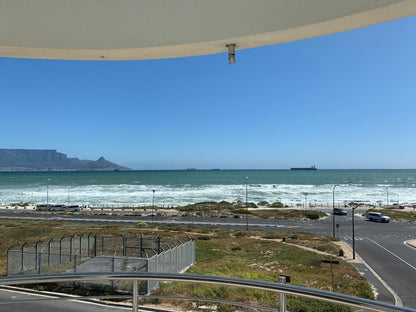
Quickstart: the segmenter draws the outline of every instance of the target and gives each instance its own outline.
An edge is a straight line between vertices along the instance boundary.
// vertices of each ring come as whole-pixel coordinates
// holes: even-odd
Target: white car
[[[366,218],[367,220],[376,222],[389,223],[391,219],[390,217],[386,216],[381,213],[373,212],[369,212],[368,214],[367,212]]]

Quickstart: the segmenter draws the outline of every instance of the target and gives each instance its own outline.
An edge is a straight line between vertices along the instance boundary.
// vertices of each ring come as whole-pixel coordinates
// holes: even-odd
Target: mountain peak
[[[129,168],[123,167],[109,161],[107,161],[102,155],[97,161],[85,160],[81,160],[77,158],[68,158],[66,154],[60,153],[55,150],[15,149],[0,149],[0,171],[63,171],[71,170],[72,171],[91,171],[130,170]]]

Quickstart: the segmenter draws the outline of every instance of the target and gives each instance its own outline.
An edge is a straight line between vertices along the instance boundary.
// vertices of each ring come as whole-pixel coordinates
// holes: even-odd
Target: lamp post
[[[355,226],[354,219],[355,209],[357,209],[359,205],[357,204],[356,203],[354,207],[352,207],[352,239],[353,255],[353,260],[355,260]]]
[[[388,206],[389,199],[388,195],[389,197],[389,187],[384,187],[386,190],[386,206]]]
[[[246,195],[245,193],[246,201],[245,205],[246,211],[246,229],[248,232],[248,177],[246,177]]]
[[[153,194],[152,203],[152,224],[153,226],[154,211],[154,202],[155,190],[152,190]]]
[[[47,179],[46,193],[47,211],[47,220],[49,220],[49,209],[50,211],[49,204],[49,183],[50,179]]]
[[[70,200],[70,187],[68,187],[68,196],[67,201],[69,206]]]
[[[335,184],[333,187],[333,209],[332,216],[333,214],[332,220],[333,234],[333,238],[335,238],[335,212],[334,214],[335,208],[335,189],[337,185],[338,187],[338,184]]]

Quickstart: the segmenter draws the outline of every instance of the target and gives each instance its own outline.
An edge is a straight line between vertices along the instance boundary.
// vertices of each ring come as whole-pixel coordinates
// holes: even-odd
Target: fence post
[[[8,276],[10,272],[9,271],[9,252],[13,246],[14,245],[10,246],[7,250],[7,262],[6,271],[6,275]]]
[[[73,234],[70,238],[70,256],[69,254],[70,258],[69,260],[70,262],[72,261],[73,245],[73,240],[74,236]]]
[[[122,238],[123,240],[123,256],[126,257],[126,243],[127,237],[124,233]]]
[[[179,273],[182,269],[182,244],[178,244],[180,245],[177,247],[179,251],[178,254],[178,268],[177,273]]]
[[[24,248],[27,243],[26,241],[22,246],[21,249],[21,272],[25,271],[24,270]]]
[[[79,238],[79,254],[81,257],[82,253],[82,238],[84,234],[85,233],[82,233]]]
[[[113,272],[114,274],[115,270],[115,257],[113,254],[112,261],[112,268],[111,272]],[[114,281],[113,279],[111,280],[112,290],[114,290]]]
[[[280,300],[279,307],[280,307],[279,311],[282,312],[286,312],[286,294],[282,292],[280,292],[279,297],[279,302]],[[279,282],[283,284],[286,284],[286,277],[284,276],[279,276]]]
[[[51,243],[53,239],[50,239],[48,242],[48,266],[50,266],[50,261],[51,247]]]
[[[168,243],[167,246],[168,246],[170,255],[169,256],[169,271],[167,272],[171,272],[172,268],[172,249],[169,245]]]
[[[192,257],[193,263],[194,265],[196,261],[195,250],[196,247],[194,246],[196,245],[195,240],[193,240],[193,244],[192,255],[193,259]]]
[[[41,269],[42,265],[42,259],[41,261],[42,255],[42,251],[40,251],[39,256],[39,261],[38,270],[38,274],[41,274],[42,273]]]
[[[165,269],[165,257],[166,251],[163,251],[163,271],[161,271],[165,273],[166,272]]]
[[[160,271],[158,270],[159,260],[159,254],[157,254],[156,257],[155,272],[156,272]]]
[[[189,267],[192,263],[192,242],[190,239],[187,244],[188,248],[187,246],[188,250],[188,265]]]
[[[65,236],[62,236],[59,241],[59,263],[62,263],[62,240],[63,240]]]
[[[143,235],[141,232],[140,237],[140,257],[143,257]]]
[[[104,253],[104,237],[102,234],[101,240],[102,240],[101,255],[105,254]]]
[[[157,253],[160,254],[160,237],[157,237]]]
[[[97,235],[95,235],[94,240],[94,257],[98,256],[97,255]]]
[[[146,292],[147,294],[150,293],[150,280],[147,280],[147,287]],[[146,272],[149,272],[149,259],[147,255],[146,256],[147,259],[146,264]]]
[[[174,272],[178,273],[179,271],[178,255],[178,248],[176,245],[175,249],[176,259],[176,271]]]
[[[74,273],[77,273],[77,256],[75,253],[74,258]]]
[[[38,245],[40,241],[39,239],[35,244],[35,270],[37,270],[38,260]]]
[[[90,239],[91,233],[89,233],[88,238],[87,254],[87,257],[91,256],[90,255]]]

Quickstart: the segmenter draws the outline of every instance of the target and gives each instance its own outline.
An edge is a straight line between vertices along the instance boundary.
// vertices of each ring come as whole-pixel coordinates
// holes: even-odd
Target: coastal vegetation
[[[47,221],[0,221],[0,272],[5,275],[6,251],[10,245],[18,246],[26,242],[33,243],[38,240],[46,241],[51,238],[89,233],[95,235],[138,236],[142,234],[146,237],[154,237],[182,239],[192,237],[196,242],[196,263],[186,272],[191,273],[227,276],[278,282],[280,275],[291,275],[291,284],[327,290],[334,288],[336,292],[373,299],[373,294],[370,286],[354,267],[340,257],[340,248],[335,239],[314,234],[291,232],[247,231],[210,227],[198,227],[175,224],[152,226],[144,224],[110,224],[96,224]],[[278,295],[267,292],[229,287],[175,282],[176,283],[162,283],[156,294],[166,295],[202,297],[242,302],[277,308],[278,304]],[[345,307],[298,297],[288,296],[288,311],[350,311]],[[321,261],[335,258],[340,263],[333,269],[334,285],[331,284],[331,267]],[[218,305],[219,312],[235,310],[232,306]],[[196,308],[183,300],[174,303],[190,309]],[[147,299],[153,303],[162,301]],[[172,302],[165,298],[162,302]]]
[[[246,209],[245,202],[238,201],[233,203],[225,201],[217,202],[214,201],[210,202],[202,202],[181,207],[178,207],[177,210],[188,215],[223,217],[232,217],[237,218],[243,215],[249,215],[250,218],[263,218],[286,219],[300,219],[304,218],[317,219],[326,216],[325,212],[306,209],[305,210],[293,209],[263,209],[269,207],[268,202],[261,202],[257,204],[248,202],[246,206],[250,209]],[[284,208],[284,205],[278,201],[269,206],[273,208]]]

